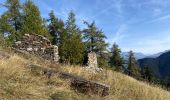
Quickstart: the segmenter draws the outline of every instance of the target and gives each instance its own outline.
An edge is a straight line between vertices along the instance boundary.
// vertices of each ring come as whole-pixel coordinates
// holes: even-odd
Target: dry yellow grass
[[[26,68],[26,65],[29,61],[15,55],[7,59],[0,60],[0,98],[4,100],[48,100],[52,97],[49,97],[55,93],[59,93],[57,94],[62,97],[63,96],[65,95],[71,99],[67,99],[69,100],[73,100],[73,98],[79,98],[79,95],[75,93],[71,90],[69,86],[69,82],[62,80],[57,77],[52,77],[51,79],[47,79],[45,76],[39,75],[35,75],[31,73],[29,69]]]
[[[109,96],[102,98],[98,96],[93,95],[91,96],[87,96],[76,92],[69,87],[69,82],[61,79],[56,76],[52,77],[51,79],[47,79],[45,76],[41,75],[36,75],[30,72],[30,70],[26,68],[27,63],[31,62],[30,61],[29,59],[25,59],[16,55],[14,55],[7,59],[0,60],[0,97],[4,100],[50,100],[52,95],[56,94],[57,98],[61,99],[62,100],[94,100],[92,99],[101,100],[170,100],[170,92],[168,92],[162,89],[157,86],[152,86],[146,83],[141,82],[134,79],[128,76],[124,75],[120,73],[114,72],[110,70],[104,70],[104,71],[100,73],[95,75],[90,73],[83,68],[79,66],[73,66],[63,65],[60,70],[64,71],[84,77],[90,80],[93,80],[105,83],[110,85],[111,87]],[[35,59],[32,58],[31,61],[33,63],[39,63],[39,61]],[[48,64],[43,62],[41,65],[45,64]]]

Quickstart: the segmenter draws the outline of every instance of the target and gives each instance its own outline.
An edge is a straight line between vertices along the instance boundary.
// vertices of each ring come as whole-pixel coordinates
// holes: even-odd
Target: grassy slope
[[[70,73],[85,77],[86,78],[92,80],[96,80],[105,83],[109,84],[111,87],[110,91],[110,95],[104,98],[100,98],[100,97],[94,95],[90,96],[87,96],[76,92],[69,87],[69,82],[61,79],[56,76],[52,77],[52,79],[48,79],[44,76],[40,75],[36,75],[30,72],[29,69],[25,68],[27,63],[31,62],[30,61],[20,57],[16,55],[14,55],[8,59],[0,60],[0,99],[7,100],[14,100],[18,99],[27,100],[48,100],[52,97],[51,96],[55,94],[57,98],[61,99],[62,100],[93,100],[91,99],[100,100],[104,100],[102,99],[111,100],[170,100],[170,92],[163,90],[157,86],[151,86],[145,83],[136,80],[120,73],[109,71],[111,70],[105,70],[99,74],[94,75],[85,70],[81,67],[77,66],[68,66],[64,65],[60,68],[59,69]],[[36,60],[34,59],[35,60],[31,60],[33,64],[34,63],[38,63],[41,64]],[[44,63],[40,63],[43,64],[44,66]]]

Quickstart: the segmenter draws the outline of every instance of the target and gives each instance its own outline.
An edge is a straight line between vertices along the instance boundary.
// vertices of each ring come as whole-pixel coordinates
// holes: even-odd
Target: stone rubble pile
[[[98,68],[97,57],[96,53],[94,52],[92,52],[88,53],[88,66],[84,68],[90,72],[94,73],[95,75],[96,73],[97,72],[101,72],[102,70],[102,68]]]
[[[58,64],[60,56],[59,58],[58,46],[54,45],[51,44],[50,40],[49,40],[43,36],[35,34],[25,34],[21,40],[14,43],[13,48],[18,49],[16,50],[26,51],[30,53],[31,54],[35,54],[45,59],[53,61]],[[88,70],[88,71],[93,73],[100,72],[103,70],[100,68],[98,68],[97,56],[95,52],[91,52],[89,53],[88,54],[88,64],[87,62],[88,66],[84,68],[86,69],[84,70]]]
[[[49,40],[46,38],[40,35],[32,34],[25,34],[21,40],[21,41],[14,42],[16,43],[12,46],[16,49],[29,52],[29,53],[38,55],[43,58],[49,60],[51,60],[57,63],[58,63],[59,59],[58,51],[58,47],[54,45],[51,44],[50,40]]]

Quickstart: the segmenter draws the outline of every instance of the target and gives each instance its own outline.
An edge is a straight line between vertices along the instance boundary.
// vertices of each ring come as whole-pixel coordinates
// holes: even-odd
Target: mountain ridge
[[[169,63],[170,55],[170,51],[167,51],[163,53],[159,56],[155,58],[146,58],[140,59],[138,60],[139,64],[139,65],[141,68],[142,69],[146,66],[152,69],[154,73],[155,76],[161,78],[159,79],[163,79],[165,78],[169,75],[170,69],[170,61]]]

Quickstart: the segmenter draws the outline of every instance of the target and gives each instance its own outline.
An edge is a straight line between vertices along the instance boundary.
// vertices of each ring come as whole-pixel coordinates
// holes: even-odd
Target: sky
[[[87,27],[83,24],[83,20],[89,21],[90,22],[95,21],[97,26],[100,29],[102,29],[107,37],[106,41],[110,44],[110,48],[115,41],[118,44],[122,51],[126,52],[127,51],[132,50],[135,52],[140,52],[146,54],[152,54],[156,53],[170,49],[170,0],[33,0],[38,7],[39,7],[41,14],[44,18],[48,18],[48,13],[53,9],[56,15],[56,16],[64,20],[67,20],[68,14],[72,9],[75,12],[77,21],[76,23],[82,28]],[[0,14],[2,14],[5,10],[3,7],[0,7]],[[5,2],[5,0],[0,0],[0,4],[1,3]],[[22,2],[26,0],[21,0],[21,2]]]

